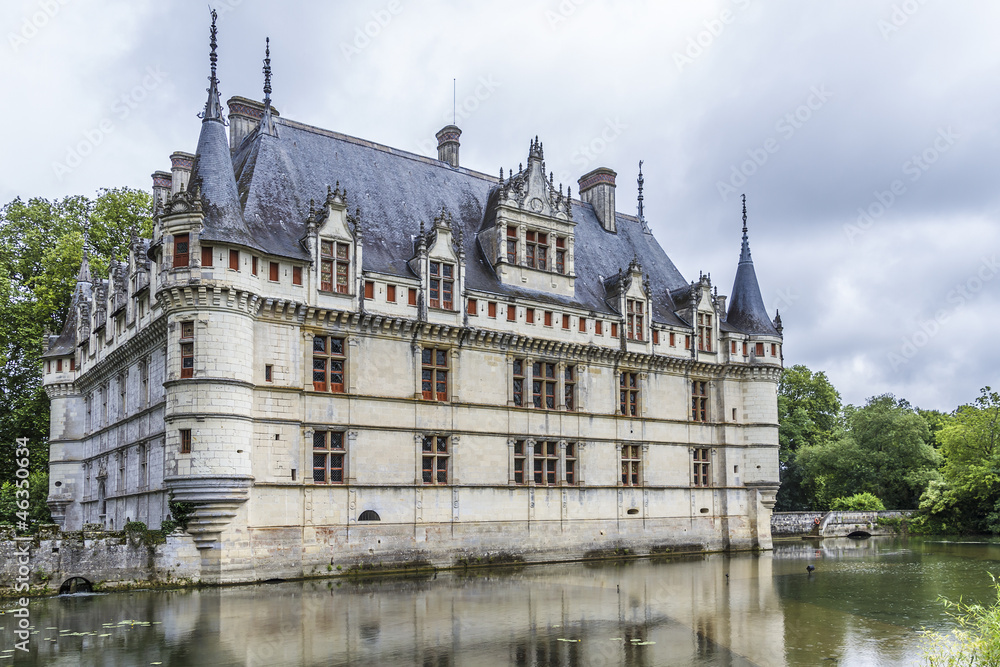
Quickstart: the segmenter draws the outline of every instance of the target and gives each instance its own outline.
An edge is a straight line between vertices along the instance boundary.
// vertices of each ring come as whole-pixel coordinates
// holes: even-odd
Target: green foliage
[[[84,233],[88,228],[91,246],[90,263],[93,277],[105,277],[110,259],[125,259],[131,229],[148,238],[151,234],[151,195],[143,191],[121,188],[100,191],[95,201],[79,195],[52,201],[35,197],[26,202],[18,198],[0,208],[0,453],[0,479],[11,480],[15,471],[11,454],[14,442],[20,437],[28,438],[32,470],[47,470],[49,413],[48,400],[42,388],[42,362],[40,357],[47,345],[45,333],[60,331],[65,321],[81,260]]]
[[[948,614],[958,626],[948,636],[930,632],[925,632],[924,655],[924,663],[930,667],[994,667],[1000,664],[1000,584],[991,573],[998,599],[990,605],[970,604],[959,599],[957,602],[942,598]]]
[[[848,406],[844,411],[845,432],[831,442],[802,447],[795,456],[803,472],[803,486],[812,497],[815,509],[827,509],[835,498],[868,491],[882,499],[890,509],[916,509],[920,495],[931,481],[939,478],[937,471],[941,456],[927,443],[930,437],[928,425],[905,400],[899,400],[890,394],[870,398],[864,407]]]
[[[790,511],[809,510],[812,505],[811,499],[802,485],[803,477],[801,467],[796,460],[796,452],[802,447],[826,444],[837,432],[841,406],[841,397],[822,371],[814,373],[802,365],[795,365],[783,371],[778,390],[779,440],[780,476],[782,484],[777,497],[775,511]]]
[[[51,524],[52,520],[47,504],[49,479],[47,469],[37,469],[29,474],[26,480],[12,480],[4,481],[0,487],[0,524],[6,524],[17,525],[19,520],[17,515],[18,511],[26,511],[28,515],[30,532],[34,532],[40,524]],[[18,481],[26,482],[27,492],[27,499],[23,494],[18,498]],[[19,501],[27,501],[27,510],[21,510],[18,505]]]
[[[836,511],[881,511],[886,509],[881,499],[870,493],[865,492],[846,497],[839,497],[834,499],[831,504],[831,510]]]
[[[123,530],[126,533],[137,533],[142,534],[146,533],[148,529],[146,523],[139,521],[129,521],[124,525]]]

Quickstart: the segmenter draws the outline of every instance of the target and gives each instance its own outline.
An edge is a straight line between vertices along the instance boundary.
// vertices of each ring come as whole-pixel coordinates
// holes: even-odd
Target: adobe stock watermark
[[[23,18],[16,32],[12,31],[8,32],[8,42],[15,53],[32,39],[39,34],[70,0],[38,0],[38,10]]]
[[[932,319],[921,321],[918,330],[902,339],[900,347],[895,351],[889,353],[887,357],[892,370],[896,371],[911,360],[939,334],[944,324],[957,312],[976,297],[984,288],[987,283],[993,280],[1000,272],[1000,265],[995,254],[990,257],[983,257],[980,265],[964,283],[957,284],[946,294],[946,300],[952,307],[937,311]]]
[[[712,46],[717,38],[725,31],[726,27],[735,21],[737,15],[731,10],[725,7],[716,18],[706,20],[703,24],[705,28],[692,36],[688,37],[686,46],[683,51],[674,51],[673,58],[679,72],[699,58]],[[745,10],[751,5],[751,0],[730,0],[738,9]]]
[[[922,5],[926,4],[927,0],[905,0],[901,3],[892,5],[892,11],[887,19],[880,19],[876,24],[884,40],[888,41],[893,33],[898,31],[909,22],[910,18],[918,12]]]
[[[550,28],[553,30],[560,28],[577,10],[581,6],[588,0],[561,0],[558,5],[555,11],[547,9],[544,14]]]
[[[68,147],[63,162],[52,162],[53,171],[60,181],[83,163],[84,159],[93,153],[96,148],[102,144],[106,137],[116,129],[116,120],[120,122],[125,120],[146,100],[150,93],[161,85],[169,75],[158,66],[147,66],[146,73],[140,83],[124,94],[112,104],[111,111],[114,117],[105,117],[95,127],[83,132],[82,137],[78,142]]]
[[[873,192],[874,198],[868,205],[857,209],[858,216],[855,222],[844,225],[844,232],[849,242],[853,244],[856,238],[867,232],[908,190],[903,179],[896,179],[891,182],[886,190],[877,190]],[[922,151],[913,155],[902,164],[901,170],[911,183],[918,181],[957,141],[962,136],[949,126],[937,130],[937,135],[930,145]]]
[[[479,110],[483,103],[492,97],[496,90],[501,87],[502,83],[495,79],[493,75],[479,77],[476,87],[472,92],[461,100],[456,100],[453,114],[445,111],[440,118],[445,125],[457,124],[471,117],[475,112]],[[417,142],[419,153],[435,155],[437,147],[436,139],[426,138]]]
[[[616,116],[615,118],[606,118],[604,127],[593,138],[577,147],[571,158],[571,163],[578,168],[578,174],[576,178],[566,170],[557,175],[557,181],[568,184],[575,183],[577,178],[594,165],[599,157],[628,129],[629,125]]]
[[[16,528],[19,535],[16,541],[17,574],[15,580],[14,591],[18,593],[27,593],[30,589],[30,568],[32,539],[24,535],[30,528],[30,493],[28,437],[16,438],[15,461],[16,466],[15,475]],[[15,643],[15,650],[29,652],[31,623],[27,597],[20,597],[11,615],[17,619],[14,633],[19,641]]]
[[[399,0],[390,0],[383,8],[371,12],[371,19],[360,25],[355,27],[353,38],[350,43],[341,42],[339,46],[342,54],[348,62],[360,54],[372,44],[401,12],[403,7]]]
[[[717,181],[716,186],[723,202],[728,201],[728,196],[739,194],[749,178],[758,172],[781,147],[781,143],[790,139],[813,117],[814,113],[820,110],[833,95],[824,84],[810,87],[810,92],[805,101],[792,111],[785,114],[776,121],[774,128],[777,135],[769,137],[759,146],[746,151],[748,158],[738,165],[732,164],[728,181]]]

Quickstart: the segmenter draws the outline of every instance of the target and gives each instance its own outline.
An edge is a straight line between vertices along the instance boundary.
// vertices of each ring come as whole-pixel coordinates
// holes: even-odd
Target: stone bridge
[[[912,510],[886,510],[888,511],[839,512],[788,512],[772,514],[771,525],[773,537],[789,537],[793,536],[810,537],[862,537],[894,534],[898,532],[894,526],[879,525],[879,519],[898,518],[909,518],[912,514]]]

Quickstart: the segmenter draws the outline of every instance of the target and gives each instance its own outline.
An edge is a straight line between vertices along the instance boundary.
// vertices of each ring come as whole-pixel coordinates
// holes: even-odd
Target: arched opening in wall
[[[364,510],[358,518],[358,521],[380,521],[380,517],[375,511],[371,510]]]
[[[627,510],[627,514],[630,515],[636,515],[640,514],[638,508],[631,508]]]
[[[847,538],[862,539],[870,538],[871,534],[867,532],[863,531],[855,531],[848,534]]]
[[[84,578],[76,576],[68,579],[60,585],[59,593],[60,595],[80,593],[88,593],[93,592],[92,582]]]

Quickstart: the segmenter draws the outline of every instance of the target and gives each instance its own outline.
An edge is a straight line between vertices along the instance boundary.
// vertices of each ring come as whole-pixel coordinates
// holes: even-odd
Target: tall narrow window
[[[512,304],[507,304],[507,321],[516,321],[517,317],[517,311],[516,306]]]
[[[771,356],[773,357],[777,356],[777,346],[775,343],[771,343]]]
[[[565,259],[566,254],[565,247],[565,237],[556,237],[556,270],[558,274],[566,274]]]
[[[537,268],[543,270],[547,270],[548,242],[548,234],[540,232],[528,231],[526,234],[526,241],[525,245],[526,255],[526,266],[533,268]]]
[[[525,377],[525,360],[517,358],[513,360],[513,404],[518,407],[523,407],[524,403]]]
[[[570,411],[575,410],[575,398],[576,386],[575,365],[566,365],[564,371],[564,398],[565,410]]]
[[[519,440],[514,443],[513,459],[514,467],[514,480],[515,484],[525,484],[525,472],[526,450],[525,441]]]
[[[558,443],[554,441],[538,441],[535,446],[533,467],[534,471],[534,484],[541,485],[551,486],[557,484]]]
[[[744,341],[742,344],[742,352],[743,356],[748,356],[748,343]]]
[[[477,316],[478,312],[478,307],[477,300],[470,298],[467,304],[467,313],[471,316]]]
[[[488,317],[493,318],[497,318],[497,303],[490,301],[488,304]]]
[[[367,300],[374,300],[375,283],[372,281],[364,281],[364,298]]]
[[[620,411],[622,415],[631,416],[638,416],[638,406],[639,386],[638,373],[628,372],[624,372],[620,374]]]
[[[179,429],[180,449],[180,454],[189,454],[192,450],[192,442],[191,429]]]
[[[735,341],[731,341],[731,354],[735,355],[736,353],[737,355],[737,342]]]
[[[422,446],[422,480],[424,484],[448,484],[448,464],[450,455],[447,436],[432,435],[423,437]]]
[[[695,380],[692,384],[692,420],[699,422],[707,422],[707,402],[708,398],[707,389],[707,382]]]
[[[693,451],[693,478],[694,486],[699,487],[708,487],[710,478],[709,471],[709,448],[695,448]]]
[[[127,407],[126,403],[127,393],[127,373],[121,372],[118,377],[119,400],[118,409],[119,418],[123,418],[125,416]]]
[[[327,292],[349,293],[348,287],[349,283],[350,249],[349,244],[327,240],[322,240],[320,246],[320,290]]]
[[[585,333],[587,330],[586,317],[579,317],[578,322],[578,326],[579,332]]]
[[[513,264],[517,264],[517,227],[508,225],[506,235],[506,246],[507,262]]]
[[[603,321],[598,319],[599,320],[595,320],[595,335],[603,335]]]
[[[577,477],[576,473],[577,459],[576,443],[567,443],[565,451],[565,480],[567,484],[572,485],[576,484]]]
[[[139,484],[140,488],[145,488],[148,484],[148,447],[145,445],[140,445],[138,452],[139,462]]]
[[[214,248],[211,246],[201,245],[201,263],[202,267],[213,267],[213,254]]]
[[[275,282],[279,282],[279,262],[269,262],[269,280]]]
[[[118,455],[118,480],[117,489],[121,492],[126,491],[127,487],[126,476],[127,463],[126,454],[123,452]]]
[[[303,283],[303,274],[301,266],[293,266],[293,274],[292,281],[293,285],[301,286]]]
[[[411,306],[417,306],[417,289],[413,288],[408,288],[408,304]]]
[[[627,339],[641,341],[645,338],[643,334],[644,328],[644,304],[641,300],[631,299],[627,299],[627,316],[626,320],[627,330]]]
[[[527,324],[533,324],[535,320],[535,308],[525,308],[525,320]]]
[[[533,365],[533,404],[535,408],[555,409],[556,379],[556,365],[552,363],[535,362]]]
[[[252,275],[257,277],[258,273],[258,269],[259,261],[257,256],[252,256],[251,266],[252,268]]]
[[[343,393],[345,385],[344,372],[346,358],[345,351],[345,338],[331,336],[315,336],[313,343],[313,383],[315,391],[328,391],[336,393]]]
[[[422,349],[422,397],[426,400],[448,401],[448,356],[449,352],[447,349],[426,348]]]
[[[623,486],[638,486],[640,483],[641,459],[641,451],[639,445],[622,445],[621,455],[622,481]]]
[[[571,325],[571,316],[566,313],[562,313],[562,329],[569,330]]]
[[[544,325],[551,327],[553,319],[553,313],[550,311],[544,311]]]
[[[712,343],[713,337],[712,314],[698,313],[697,319],[698,321],[698,350],[701,351],[711,352],[713,348]]]
[[[234,270],[239,270],[239,251],[235,249],[230,249],[229,254],[229,269]]]
[[[396,286],[389,283],[386,287],[386,301],[389,303],[396,303]]]
[[[612,338],[618,338],[618,323],[616,322],[612,322],[611,325],[611,331],[610,333]]]
[[[265,382],[273,382],[273,366],[270,364],[265,364]]]
[[[313,482],[317,484],[342,484],[344,480],[344,460],[345,456],[343,432],[318,430],[313,433]]]
[[[140,407],[146,407],[149,402],[149,363],[146,359],[139,362],[140,390],[139,398],[140,402]]]
[[[454,270],[454,265],[442,262],[432,262],[430,264],[430,279],[429,283],[430,291],[430,307],[448,310],[453,310]]]
[[[654,329],[652,332],[652,341],[654,345],[658,345],[659,343],[659,330]]]
[[[189,234],[179,234],[174,237],[174,247],[173,268],[189,266]]]
[[[181,366],[181,378],[192,378],[194,366],[194,321],[181,322],[180,346]]]

